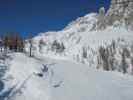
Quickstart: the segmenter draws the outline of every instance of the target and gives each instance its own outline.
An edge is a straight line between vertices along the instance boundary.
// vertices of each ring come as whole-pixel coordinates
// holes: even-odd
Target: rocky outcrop
[[[107,24],[112,25],[114,22],[119,21],[121,23],[125,24],[125,26],[131,26],[132,25],[133,27],[133,0],[112,0],[111,3],[109,10],[108,10],[106,15],[107,23]]]

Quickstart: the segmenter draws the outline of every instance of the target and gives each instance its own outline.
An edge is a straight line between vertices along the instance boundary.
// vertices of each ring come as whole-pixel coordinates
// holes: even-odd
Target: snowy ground
[[[116,72],[106,72],[98,70],[93,69],[86,65],[74,63],[63,59],[63,60],[54,59],[38,57],[31,58],[25,55],[26,54],[17,53],[13,53],[15,54],[10,54],[10,61],[9,59],[5,62],[8,62],[9,68],[5,75],[3,80],[5,84],[5,88],[4,89],[0,94],[4,94],[5,91],[7,91],[12,88],[12,89],[6,100],[133,100],[133,77]]]

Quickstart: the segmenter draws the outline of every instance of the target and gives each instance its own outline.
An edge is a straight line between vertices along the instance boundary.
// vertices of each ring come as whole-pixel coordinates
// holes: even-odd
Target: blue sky
[[[110,1],[111,0],[0,0],[0,34],[4,34],[6,32],[19,32],[24,36],[25,36],[29,33],[38,34],[36,33],[57,30],[59,30],[63,28],[70,22],[80,16],[84,16],[86,14],[90,12],[97,12],[99,8],[103,6],[107,9],[108,9]]]

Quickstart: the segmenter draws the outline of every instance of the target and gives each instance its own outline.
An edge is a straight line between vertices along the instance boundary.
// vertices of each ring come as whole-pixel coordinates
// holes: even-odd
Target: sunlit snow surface
[[[133,98],[133,77],[116,72],[109,72],[99,71],[82,64],[78,64],[66,60],[52,59],[44,57],[38,56],[34,58],[29,57],[24,54],[18,53],[10,54],[10,55],[13,59],[9,61],[8,62],[9,66],[9,70],[7,72],[5,76],[5,90],[14,87],[12,91],[9,96],[9,100],[132,100]],[[48,70],[42,71],[42,70],[45,64],[46,66],[47,64]]]

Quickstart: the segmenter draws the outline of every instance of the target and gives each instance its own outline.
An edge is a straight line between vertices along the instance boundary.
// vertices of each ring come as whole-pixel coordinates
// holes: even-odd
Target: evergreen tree
[[[82,57],[85,58],[87,58],[87,50],[84,46],[82,52]]]
[[[42,52],[42,49],[45,44],[46,46],[46,43],[42,40],[44,39],[40,39],[39,44],[39,52]]]
[[[33,43],[33,38],[32,40],[33,36],[30,32],[29,37],[29,46],[30,44],[29,49],[30,57],[34,56],[32,55]]]
[[[109,61],[108,63],[109,54],[108,49],[105,49],[105,48],[101,46],[99,49],[99,53],[100,59],[102,62],[103,69],[108,71],[109,69]]]
[[[126,57],[124,51],[123,51],[121,55],[122,58],[121,63],[121,68],[123,72],[123,73],[127,73],[127,70],[128,66],[126,61]]]

